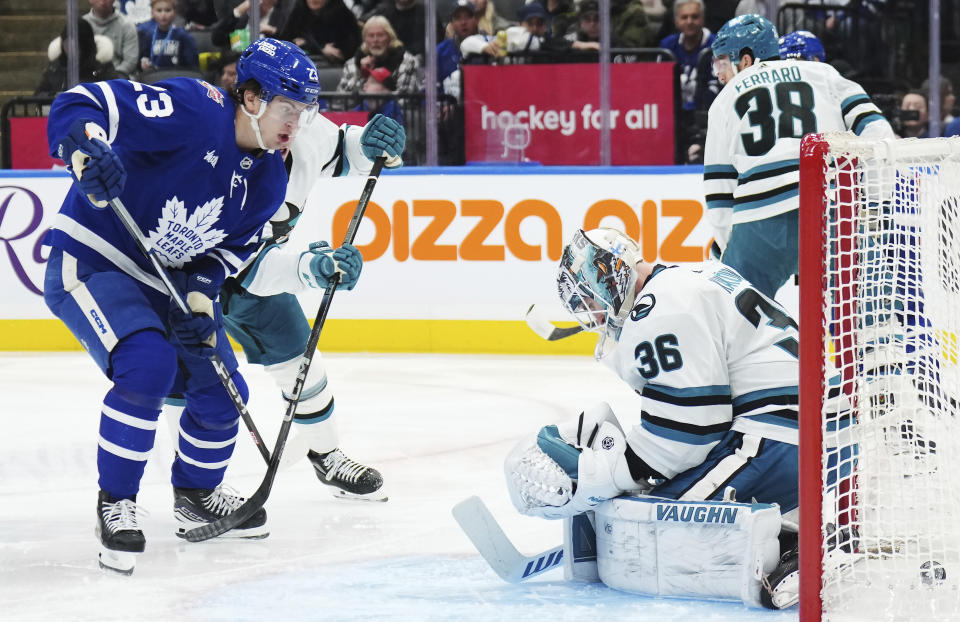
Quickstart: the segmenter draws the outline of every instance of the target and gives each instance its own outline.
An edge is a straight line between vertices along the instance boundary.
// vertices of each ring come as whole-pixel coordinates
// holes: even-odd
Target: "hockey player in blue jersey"
[[[268,38],[251,45],[238,61],[238,86],[233,98],[199,79],[175,78],[152,86],[121,80],[80,85],[58,96],[51,109],[47,130],[51,151],[69,164],[76,180],[43,242],[51,248],[45,280],[45,299],[113,383],[102,402],[97,458],[100,491],[97,506],[97,532],[101,541],[101,567],[129,574],[145,545],[136,498],[164,398],[173,391],[182,392],[187,406],[180,420],[177,454],[172,470],[176,519],[187,528],[217,519],[242,503],[242,498],[220,487],[237,437],[238,413],[209,360],[210,347],[220,354],[244,400],[248,394],[225,333],[217,297],[226,277],[236,273],[259,247],[264,225],[282,204],[287,180],[281,153],[315,115],[319,86],[315,67],[297,46]],[[193,310],[185,316],[173,307],[165,287],[114,213],[103,208],[111,198],[121,198]],[[268,535],[263,510],[226,536],[256,538]]]
[[[387,166],[393,168],[402,165],[401,155],[405,145],[404,128],[390,118],[378,114],[363,127],[346,125],[339,127],[321,115],[300,133],[288,156],[289,176],[285,204],[271,220],[264,247],[237,276],[228,279],[221,293],[225,326],[229,335],[240,344],[249,363],[262,365],[279,386],[284,396],[291,396],[301,360],[309,338],[310,326],[295,293],[311,288],[325,287],[325,279],[317,280],[316,273],[332,274],[337,267],[357,266],[342,277],[341,289],[353,289],[363,259],[353,246],[346,245],[336,253],[327,245],[318,242],[307,249],[289,247],[288,239],[305,206],[308,196],[320,179],[370,173],[374,157],[388,155]],[[328,486],[336,497],[386,501],[382,475],[377,470],[351,459],[340,448],[334,400],[320,353],[315,353],[294,417],[294,434],[283,456],[292,461],[307,455],[320,481]],[[168,401],[165,413],[175,420],[184,402],[178,395]]]
[[[640,422],[625,431],[610,406],[604,401],[585,409],[573,423],[543,427],[535,437],[524,439],[508,456],[505,469],[511,500],[521,513],[548,518],[564,518],[591,511],[604,501],[631,492],[687,502],[730,500],[778,504],[786,525],[796,526],[798,499],[798,357],[797,324],[778,304],[760,293],[736,271],[715,261],[696,265],[668,266],[643,262],[636,242],[613,228],[578,232],[564,250],[557,277],[562,306],[586,329],[600,334],[594,355],[641,397],[636,409]],[[793,537],[783,537],[783,568],[769,580],[774,592],[791,572],[796,579],[796,556]],[[788,599],[767,597],[765,604],[774,608],[791,604]]]

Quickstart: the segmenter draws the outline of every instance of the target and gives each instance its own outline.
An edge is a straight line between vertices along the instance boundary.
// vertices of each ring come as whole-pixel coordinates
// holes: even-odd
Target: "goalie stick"
[[[128,232],[133,238],[142,254],[146,256],[166,288],[169,295],[183,314],[189,315],[191,311],[184,300],[170,280],[169,276],[150,244],[141,231],[135,221],[118,197],[109,201],[112,208]],[[217,375],[228,394],[250,433],[252,439],[264,460],[269,466],[271,457],[257,428],[240,394],[219,354],[213,351],[209,359],[215,370]]]
[[[326,288],[313,325],[305,352],[302,357],[294,386],[263,481],[253,495],[235,510],[213,522],[190,529],[184,535],[185,539],[192,542],[204,541],[220,535],[240,525],[263,507],[269,497],[276,474],[278,470],[294,416],[313,357],[316,352],[318,341],[336,290],[339,283],[339,277],[335,274]],[[379,156],[375,160],[345,235],[344,243],[352,243],[386,159],[384,156]]]
[[[454,505],[452,512],[454,518],[488,564],[504,580],[511,583],[520,582],[548,571],[562,564],[563,546],[555,547],[535,556],[525,556],[516,549],[481,499],[476,496],[472,496]]]
[[[540,311],[536,304],[532,304],[528,309],[525,315],[526,322],[530,328],[542,338],[549,341],[554,341],[572,336],[583,332],[584,328],[580,325],[571,327],[558,327],[552,324]]]

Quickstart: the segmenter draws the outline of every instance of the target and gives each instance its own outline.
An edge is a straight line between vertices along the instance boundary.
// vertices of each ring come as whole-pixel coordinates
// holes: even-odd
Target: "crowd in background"
[[[297,43],[318,65],[324,90],[343,94],[324,98],[329,109],[383,112],[403,123],[404,102],[416,101],[422,108],[426,15],[423,0],[260,0],[260,33]],[[233,83],[237,53],[249,43],[250,0],[90,0],[90,10],[78,21],[80,81],[127,77],[149,83],[173,75],[196,75],[227,89]],[[461,66],[465,63],[524,62],[535,58],[552,62],[596,62],[600,36],[599,0],[441,0],[437,6],[437,86],[441,104],[441,161],[447,164],[462,164]],[[903,136],[928,136],[928,89],[922,72],[890,77],[891,70],[926,57],[926,39],[920,30],[891,25],[884,19],[905,8],[916,16],[927,6],[895,0],[846,0],[841,7],[810,6],[766,16],[781,26],[814,31],[823,40],[827,62],[865,86]],[[610,0],[611,42],[619,60],[632,60],[623,49],[660,48],[668,52],[656,59],[676,62],[679,67],[678,163],[700,163],[708,108],[721,87],[713,72],[710,46],[719,27],[737,14],[770,12],[765,0]],[[65,32],[48,46],[49,63],[37,86],[37,94],[53,95],[67,87]],[[960,123],[950,124],[956,113],[949,65],[941,86],[942,129],[960,134]],[[945,30],[953,27],[960,1],[945,0]],[[416,128],[408,127],[412,150],[423,148]],[[871,36],[880,47],[860,44]]]

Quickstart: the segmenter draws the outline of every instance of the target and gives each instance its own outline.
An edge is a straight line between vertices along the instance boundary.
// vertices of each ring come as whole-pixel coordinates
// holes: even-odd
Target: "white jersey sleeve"
[[[290,231],[296,224],[318,179],[354,175],[367,175],[374,165],[362,152],[360,141],[364,128],[345,124],[340,127],[319,114],[314,121],[300,132],[291,150],[288,181],[285,203],[269,223],[268,242],[255,258],[251,259],[240,284],[248,291],[256,295],[265,296],[286,292],[295,293],[307,288],[297,275],[300,256],[306,248],[289,248],[285,246]]]
[[[708,214],[718,242],[724,247],[734,224],[772,217],[799,208],[799,155],[801,138],[808,133],[839,132],[848,131],[873,138],[894,138],[892,128],[860,86],[842,76],[830,65],[810,61],[783,60],[760,62],[739,73],[722,89],[709,110],[704,160],[704,184]]]
[[[615,350],[602,360],[641,396],[641,423],[626,435],[631,449],[652,468],[668,479],[700,463],[730,429],[796,445],[798,372],[796,323],[774,302],[755,291],[738,273],[726,266],[713,262],[690,266],[661,267],[647,280],[623,329]]]

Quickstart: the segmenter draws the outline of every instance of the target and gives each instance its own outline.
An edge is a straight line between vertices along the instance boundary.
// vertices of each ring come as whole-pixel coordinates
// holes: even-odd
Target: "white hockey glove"
[[[511,451],[505,462],[505,473],[511,500],[518,511],[523,514],[550,519],[565,518],[591,510],[604,501],[627,492],[641,492],[649,488],[643,483],[639,484],[632,479],[624,454],[627,446],[625,436],[615,416],[608,405],[604,403],[583,412],[576,421],[559,428],[553,425],[542,428],[535,438],[522,441]]]

